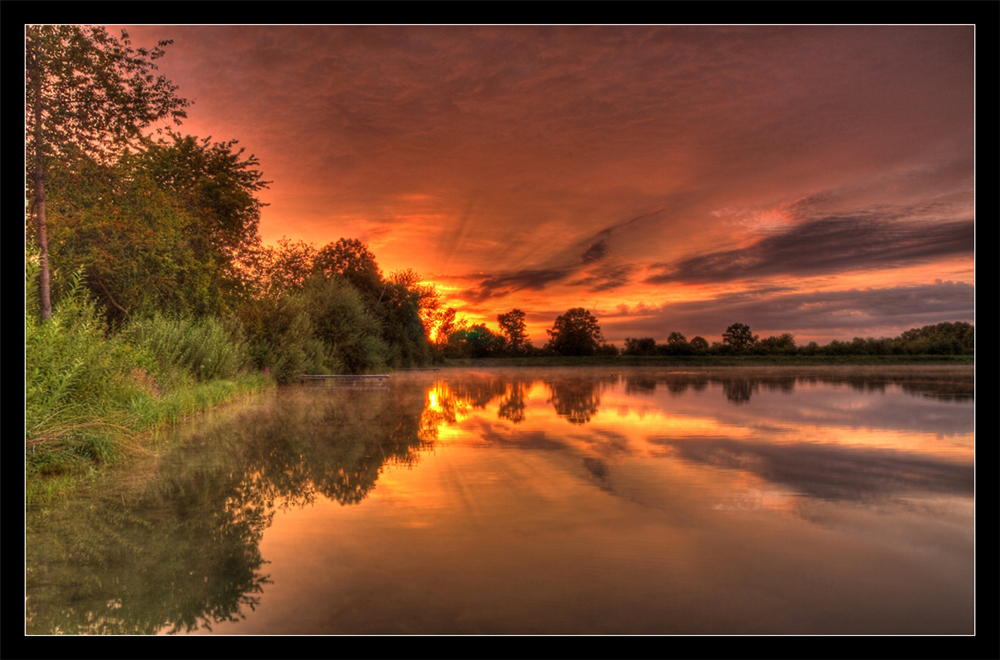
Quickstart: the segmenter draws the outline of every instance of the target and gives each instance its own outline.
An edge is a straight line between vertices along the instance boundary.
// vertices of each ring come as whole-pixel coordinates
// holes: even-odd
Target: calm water
[[[27,633],[404,634],[972,634],[974,613],[974,404],[972,383],[941,382],[937,377],[843,378],[837,372],[696,370],[610,369],[409,372],[394,374],[385,388],[289,387],[202,418],[160,441],[157,452],[109,475],[65,507],[27,517]]]

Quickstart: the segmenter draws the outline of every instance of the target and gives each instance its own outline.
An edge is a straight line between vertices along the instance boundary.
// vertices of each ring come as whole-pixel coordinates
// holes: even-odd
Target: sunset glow
[[[384,274],[412,268],[469,322],[497,329],[497,314],[523,309],[530,341],[541,347],[555,318],[573,306],[592,310],[606,340],[621,347],[625,337],[652,337],[662,343],[672,331],[714,342],[731,323],[745,323],[761,337],[791,332],[798,344],[898,335],[906,329],[947,321],[974,322],[975,179],[974,174],[975,26],[225,26],[147,25],[126,28],[136,47],[173,39],[157,65],[192,103],[181,132],[217,140],[234,139],[258,159],[269,188],[262,191],[261,238],[270,245],[284,237],[322,247],[341,238],[359,238],[374,253]]]

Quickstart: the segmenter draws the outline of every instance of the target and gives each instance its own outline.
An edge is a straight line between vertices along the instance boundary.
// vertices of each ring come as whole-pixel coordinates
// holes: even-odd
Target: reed
[[[248,371],[248,348],[240,336],[216,319],[171,318],[160,316],[138,320],[118,332],[110,332],[82,284],[82,274],[77,273],[54,309],[52,318],[43,323],[30,302],[25,311],[25,432],[26,504],[50,502],[101,465],[117,462],[133,451],[141,451],[148,435],[159,428],[273,384],[271,377]],[[26,295],[33,301],[38,262],[29,257],[26,261]]]

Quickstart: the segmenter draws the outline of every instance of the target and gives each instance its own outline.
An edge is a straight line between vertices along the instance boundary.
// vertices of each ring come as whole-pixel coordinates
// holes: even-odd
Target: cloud
[[[583,263],[588,264],[603,258],[607,252],[608,247],[606,240],[600,240],[589,246],[582,256]]]
[[[537,270],[523,270],[511,273],[502,273],[494,275],[482,280],[477,288],[468,289],[462,292],[463,297],[475,302],[482,302],[487,299],[501,297],[510,293],[524,289],[533,290],[542,290],[549,284],[563,279],[570,273],[562,269],[541,269]]]
[[[964,282],[938,281],[934,284],[834,291],[790,292],[772,288],[723,294],[704,300],[664,304],[651,313],[648,308],[641,310],[638,316],[602,321],[603,332],[612,342],[628,336],[651,336],[662,342],[673,329],[688,336],[699,335],[707,337],[720,335],[733,322],[745,323],[762,336],[786,332],[847,341],[854,336],[896,336],[904,330],[947,320],[973,322],[975,315],[975,286]]]
[[[676,282],[696,283],[729,281],[738,279],[779,275],[800,276],[901,266],[959,255],[972,256],[974,248],[974,222],[971,218],[938,223],[907,221],[858,215],[842,217],[829,217],[805,222],[780,233],[764,237],[746,248],[712,252],[666,264],[652,264],[660,272],[644,280],[649,284]]]
[[[626,286],[631,283],[630,275],[637,269],[634,265],[620,264],[605,264],[592,269],[583,277],[569,282],[571,285],[587,287],[590,292],[597,292],[618,289]]]

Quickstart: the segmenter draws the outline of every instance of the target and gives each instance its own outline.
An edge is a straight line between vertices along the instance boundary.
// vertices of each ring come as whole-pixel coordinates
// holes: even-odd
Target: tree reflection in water
[[[971,380],[941,385],[906,378],[856,379],[821,376],[793,377],[767,374],[737,377],[720,373],[677,374],[638,369],[594,372],[526,369],[513,372],[452,373],[433,382],[424,377],[394,377],[390,389],[284,388],[249,409],[205,417],[160,458],[130,462],[126,471],[112,471],[75,501],[50,511],[30,511],[27,522],[26,629],[29,634],[80,633],[142,634],[191,631],[242,618],[256,608],[269,575],[258,546],[277,509],[307,505],[321,496],[349,507],[368,497],[386,465],[415,465],[422,450],[435,444],[440,426],[456,424],[467,412],[496,404],[496,418],[514,425],[529,423],[533,405],[549,405],[562,420],[578,427],[593,421],[609,388],[645,400],[663,389],[672,398],[691,390],[712,397],[712,387],[729,403],[744,406],[763,391],[788,392],[817,381],[871,392],[898,384],[906,394],[956,401],[974,397]],[[844,447],[784,446],[731,438],[690,438],[664,434],[647,441],[688,462],[743,471],[811,497],[833,500],[858,500],[919,487],[966,497],[974,474],[970,465],[952,465],[887,451]],[[604,491],[614,489],[616,456],[628,451],[626,437],[607,427],[575,435],[583,472]],[[564,450],[568,445],[560,434],[543,428],[515,434],[499,423],[488,431],[510,446]]]
[[[283,388],[268,405],[233,416],[224,414],[213,424],[201,419],[198,431],[183,439],[181,446],[146,464],[130,461],[128,474],[113,470],[76,500],[54,510],[29,512],[26,531],[26,629],[29,634],[148,634],[191,630],[241,618],[259,603],[259,595],[268,579],[258,545],[277,508],[311,503],[318,493],[345,505],[359,503],[371,490],[386,464],[413,465],[419,449],[433,443],[439,420],[424,414],[426,386],[402,384],[390,399],[383,390],[333,388],[320,392]]]

